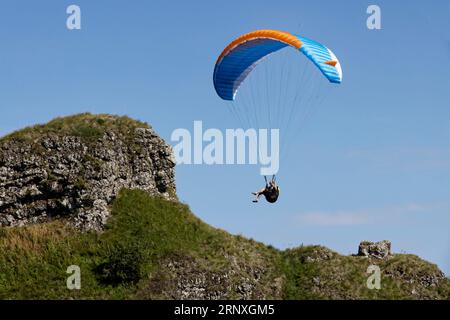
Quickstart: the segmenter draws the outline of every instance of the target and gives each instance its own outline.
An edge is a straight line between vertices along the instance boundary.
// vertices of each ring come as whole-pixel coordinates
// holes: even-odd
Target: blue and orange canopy
[[[223,100],[234,100],[238,89],[244,80],[260,61],[270,54],[286,47],[290,46],[302,52],[307,58],[313,62],[327,79],[333,83],[341,83],[342,79],[342,70],[339,61],[331,50],[316,41],[286,32],[275,30],[258,30],[243,35],[237,38],[226,47],[218,58],[215,66],[213,79],[216,92]]]

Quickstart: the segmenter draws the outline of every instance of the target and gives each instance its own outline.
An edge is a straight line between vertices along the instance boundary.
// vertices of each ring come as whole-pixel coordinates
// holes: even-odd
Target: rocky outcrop
[[[359,246],[358,251],[358,256],[372,257],[374,258],[381,259],[385,259],[391,256],[392,256],[391,247],[391,242],[387,240],[385,240],[378,242],[362,241]]]
[[[187,256],[182,256],[178,254],[162,261],[160,270],[154,276],[147,287],[138,294],[139,298],[149,298],[187,300],[212,300],[233,299],[244,300],[248,299],[263,300],[281,296],[284,281],[283,277],[275,277],[273,268],[269,265],[265,265],[262,258],[259,265],[253,266],[245,261],[240,261],[239,257],[225,254],[224,257],[229,261],[229,266],[219,270],[215,270],[208,265],[208,261],[197,259]]]
[[[174,163],[171,149],[149,126],[124,117],[85,115],[68,118],[60,118],[57,123],[62,129],[54,130],[55,124],[28,129],[0,140],[0,226],[21,226],[29,224],[45,222],[52,219],[64,217],[73,225],[83,230],[101,230],[110,214],[109,205],[122,188],[138,189],[170,199],[175,198]]]

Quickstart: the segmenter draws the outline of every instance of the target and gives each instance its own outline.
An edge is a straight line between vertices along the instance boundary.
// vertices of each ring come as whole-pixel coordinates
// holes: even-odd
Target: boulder
[[[362,241],[359,246],[358,251],[358,256],[372,257],[374,258],[381,259],[385,259],[392,255],[391,248],[391,242],[387,240],[385,240],[378,242]]]

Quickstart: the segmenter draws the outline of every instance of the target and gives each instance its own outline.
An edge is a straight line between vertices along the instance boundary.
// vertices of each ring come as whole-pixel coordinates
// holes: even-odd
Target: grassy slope
[[[91,299],[176,298],[176,284],[169,278],[175,276],[163,262],[174,261],[181,264],[184,269],[181,277],[189,278],[191,274],[223,274],[224,270],[235,269],[225,286],[232,289],[227,298],[236,297],[240,281],[255,272],[262,270],[260,281],[253,291],[261,293],[249,297],[282,298],[293,299],[316,298],[415,298],[411,295],[412,285],[383,275],[382,290],[369,290],[365,288],[365,271],[369,263],[367,259],[356,257],[344,257],[321,247],[302,247],[281,252],[256,242],[215,229],[204,223],[194,216],[186,205],[151,197],[142,191],[132,190],[123,190],[112,206],[113,216],[104,234],[89,233],[81,234],[67,226],[61,221],[19,228],[0,228],[0,299],[59,299],[76,298]],[[421,275],[436,272],[436,267],[412,256],[399,255],[380,266],[395,275]],[[82,271],[82,290],[69,291],[66,287],[66,268],[70,265],[79,265]],[[427,289],[420,293],[430,298],[450,298],[449,283]],[[209,291],[221,290],[219,281],[206,284]],[[283,291],[274,290],[274,281],[282,279]]]
[[[450,299],[450,282],[447,278],[437,286],[420,286],[420,282],[425,280],[430,276],[437,276],[440,272],[436,265],[427,262],[414,255],[397,254],[392,258],[386,261],[372,261],[365,257],[353,256],[343,256],[321,246],[310,246],[287,250],[283,254],[286,261],[286,273],[289,279],[285,291],[285,295],[294,299]],[[371,264],[379,265],[381,272],[381,290],[368,290],[366,283],[369,276],[366,272]],[[307,260],[312,258],[312,262]]]
[[[224,256],[223,252],[243,258],[257,250],[259,255],[270,260],[276,256],[276,252],[250,240],[232,236],[227,233],[213,228],[202,222],[191,213],[186,205],[148,196],[145,192],[134,190],[124,190],[113,204],[113,216],[107,229],[103,234],[89,233],[81,234],[66,226],[62,221],[19,228],[0,228],[0,298],[23,298],[27,299],[38,298],[52,299],[63,298],[156,298],[165,296],[153,296],[151,292],[143,292],[150,279],[164,274],[164,270],[159,270],[161,261],[170,256],[176,256],[183,259],[187,257],[207,261],[205,267],[212,271],[220,272],[229,262]],[[67,276],[65,272],[68,265],[79,265],[82,271],[82,291],[68,291],[65,284]]]
[[[75,136],[83,138],[86,141],[98,139],[107,131],[117,131],[121,133],[125,136],[129,136],[135,128],[147,128],[151,127],[147,123],[135,120],[125,116],[117,116],[105,114],[100,114],[83,113],[70,116],[56,118],[45,124],[34,125],[14,132],[10,134],[0,138],[0,143],[6,142],[11,140],[28,141],[33,140],[42,136],[47,135],[55,134],[59,136]]]

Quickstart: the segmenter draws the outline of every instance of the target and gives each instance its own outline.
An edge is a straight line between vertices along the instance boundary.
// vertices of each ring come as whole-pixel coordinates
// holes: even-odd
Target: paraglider
[[[269,182],[268,183],[266,175],[264,176],[266,184],[264,188],[259,191],[252,193],[255,197],[256,198],[252,201],[254,202],[258,202],[261,195],[265,197],[266,201],[270,203],[273,203],[277,201],[280,193],[280,189],[276,182],[275,174]]]
[[[239,101],[238,92],[247,78],[252,78],[258,65],[270,55],[285,48],[293,48],[297,51],[301,52],[330,83],[338,84],[342,82],[342,69],[339,61],[332,51],[317,41],[283,31],[273,30],[257,30],[243,35],[231,42],[222,52],[216,62],[213,77],[214,88],[218,96],[222,99],[233,103],[231,109],[241,121],[247,121],[247,125],[257,126],[261,125],[261,118],[267,113],[267,126],[281,128],[286,134],[291,123],[296,121],[296,111],[308,106],[320,96],[314,89],[318,86],[308,84],[312,80],[301,76],[297,85],[287,77],[292,73],[294,77],[307,68],[296,69],[292,66],[294,58],[290,58],[283,61],[285,70],[275,67],[271,70],[265,70],[264,79],[257,84],[249,86],[249,98],[245,99],[247,107],[243,106],[237,107],[233,104]],[[262,194],[271,203],[278,201],[279,189],[275,182],[275,174],[273,178],[268,184],[266,179],[266,187],[260,191],[253,193],[256,197],[255,203]],[[273,74],[281,73],[281,79],[270,84],[274,79]],[[311,96],[307,98],[306,87],[311,88]],[[286,92],[293,87],[293,94],[289,96]],[[278,94],[273,99],[270,91]]]

